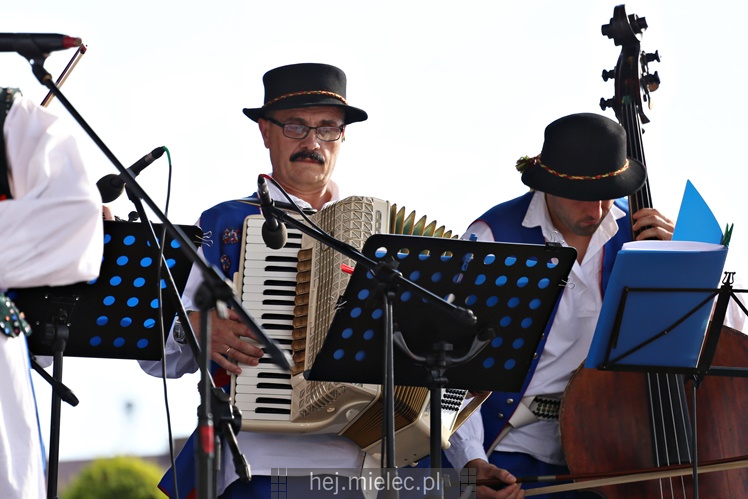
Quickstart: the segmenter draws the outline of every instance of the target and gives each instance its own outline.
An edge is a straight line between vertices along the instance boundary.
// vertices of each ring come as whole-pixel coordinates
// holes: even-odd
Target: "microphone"
[[[127,180],[126,173],[120,174],[108,174],[101,178],[96,184],[104,203],[112,202],[120,196],[124,191]],[[133,177],[135,177],[150,164],[162,156],[166,149],[164,146],[160,146],[144,156],[125,171]]]
[[[0,33],[0,52],[17,52],[26,56],[31,56],[39,54],[47,54],[51,52],[80,46],[82,42],[80,38],[72,37],[60,34],[44,33]]]
[[[263,225],[261,231],[263,240],[268,248],[273,249],[282,249],[287,240],[287,227],[272,214],[270,209],[273,205],[273,200],[271,199],[266,179],[262,174],[258,178],[258,193],[261,203],[261,210],[266,220]]]

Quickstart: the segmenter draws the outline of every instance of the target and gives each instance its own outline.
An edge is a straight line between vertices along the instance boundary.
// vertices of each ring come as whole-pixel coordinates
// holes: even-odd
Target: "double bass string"
[[[644,156],[643,145],[641,139],[642,134],[636,107],[631,103],[622,105],[621,119],[623,127],[626,131],[629,155],[640,161],[644,166],[646,171],[646,161]],[[647,172],[647,179],[642,187],[629,197],[630,205],[630,212],[634,213],[640,209],[646,207],[653,207]],[[638,133],[630,133],[635,130]],[[634,240],[637,234],[633,234]]]
[[[668,466],[693,462],[694,456],[690,445],[692,436],[688,430],[691,428],[685,397],[685,384],[683,375],[676,374],[647,372],[646,376],[647,382],[647,393],[653,438],[655,463],[659,466]],[[621,104],[621,121],[627,132],[629,155],[640,161],[646,167],[642,138],[641,124],[637,107],[634,102],[630,101]],[[647,179],[641,189],[630,197],[630,214],[635,213],[643,208],[649,208],[653,206],[647,170]],[[660,479],[659,488],[662,497],[669,488],[669,497],[675,497],[679,494],[686,498],[686,487],[685,480],[681,474],[679,484],[675,483],[671,477],[667,477],[665,483]],[[632,233],[634,239],[644,228]]]
[[[692,462],[693,457],[690,446],[690,436],[687,430],[690,426],[686,410],[685,389],[682,375],[675,374],[647,372],[646,375],[650,422],[653,434],[653,457],[657,466],[668,466]],[[628,149],[629,155],[646,166],[643,147],[641,124],[637,107],[633,102],[622,102],[620,116],[622,125],[627,132]],[[643,208],[649,208],[653,206],[650,186],[647,172],[647,179],[641,189],[629,197],[631,215]],[[661,498],[669,491],[668,497],[686,496],[686,485],[682,474],[678,483],[671,477],[661,478],[659,485]],[[644,228],[634,232],[632,219],[632,235],[634,239]],[[680,458],[685,455],[685,459]]]

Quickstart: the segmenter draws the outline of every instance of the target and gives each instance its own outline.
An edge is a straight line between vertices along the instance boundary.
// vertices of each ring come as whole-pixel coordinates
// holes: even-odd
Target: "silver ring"
[[[225,355],[228,357],[229,353],[232,349],[233,348],[229,346],[226,351]]]

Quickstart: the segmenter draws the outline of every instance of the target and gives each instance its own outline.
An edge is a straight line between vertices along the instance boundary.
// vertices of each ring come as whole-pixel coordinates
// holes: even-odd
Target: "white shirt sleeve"
[[[479,221],[475,221],[469,226],[465,232],[461,237],[463,239],[469,240],[473,235],[475,240],[480,241],[487,241],[491,242],[495,241],[493,234],[489,226],[485,222]]]
[[[481,411],[477,409],[463,424],[450,438],[450,447],[444,451],[446,456],[454,468],[459,469],[463,468],[466,463],[474,459],[480,459],[487,460],[486,454],[483,448],[484,431],[483,427]]]
[[[103,253],[103,223],[101,198],[95,185],[84,166],[74,139],[63,130],[55,115],[25,98],[16,99],[3,125],[12,198],[0,202],[0,232],[4,242],[0,250],[0,290],[15,287],[58,286],[89,280],[98,276]]]
[[[167,378],[179,378],[185,374],[197,372],[198,364],[188,344],[183,344],[174,340],[173,326],[165,345],[164,358]],[[193,264],[182,297],[182,305],[186,311],[195,310],[192,299],[203,281],[201,271]],[[156,361],[138,360],[140,367],[147,373],[156,377],[162,377],[161,360]],[[198,249],[199,258],[204,258],[202,247]]]
[[[166,378],[178,378],[186,374],[196,372],[198,367],[197,363],[188,344],[182,344],[177,342],[174,338],[173,334],[169,334],[164,349],[164,358],[166,374]],[[162,377],[162,373],[161,360],[137,360],[142,370],[151,376]]]

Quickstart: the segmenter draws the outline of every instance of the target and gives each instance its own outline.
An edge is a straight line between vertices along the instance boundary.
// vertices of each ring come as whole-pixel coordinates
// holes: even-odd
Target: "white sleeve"
[[[738,292],[733,294],[734,299],[731,299],[728,303],[726,314],[723,324],[738,331],[744,331],[744,327],[746,322],[746,315],[743,311],[746,307],[746,300],[742,293]],[[745,287],[742,278],[739,276],[735,276],[732,284],[734,289],[741,289]],[[728,257],[728,264],[729,262],[729,255]]]
[[[470,240],[473,235],[475,240],[480,241],[485,241],[494,242],[495,240],[494,236],[489,226],[485,222],[479,221],[475,221],[469,226],[461,238]]]
[[[167,378],[179,378],[185,374],[197,372],[198,364],[188,344],[184,344],[177,342],[174,338],[172,325],[172,330],[168,336],[165,346],[165,354],[166,374]],[[186,311],[196,310],[193,304],[193,298],[203,280],[201,271],[193,264],[182,297],[182,305]],[[161,361],[154,361],[138,360],[140,367],[147,373],[156,377],[162,377]],[[199,258],[204,258],[202,247],[198,249]]]
[[[486,454],[483,448],[484,431],[483,429],[482,416],[480,410],[476,410],[450,438],[450,447],[444,451],[447,458],[455,469],[459,469],[464,468],[465,464],[474,459],[480,459],[487,460]]]
[[[0,201],[0,231],[3,241],[0,251],[0,290],[14,287],[59,286],[89,280],[98,276],[103,253],[103,223],[101,198],[95,185],[84,166],[74,138],[62,130],[62,125],[52,113],[24,98],[19,98],[13,104],[3,126],[12,195],[12,199]]]
[[[197,363],[188,344],[177,343],[170,331],[165,346],[165,365],[167,378],[179,378],[185,374],[197,372],[198,363]],[[162,369],[160,360],[138,360],[141,369],[151,376],[162,377]]]

